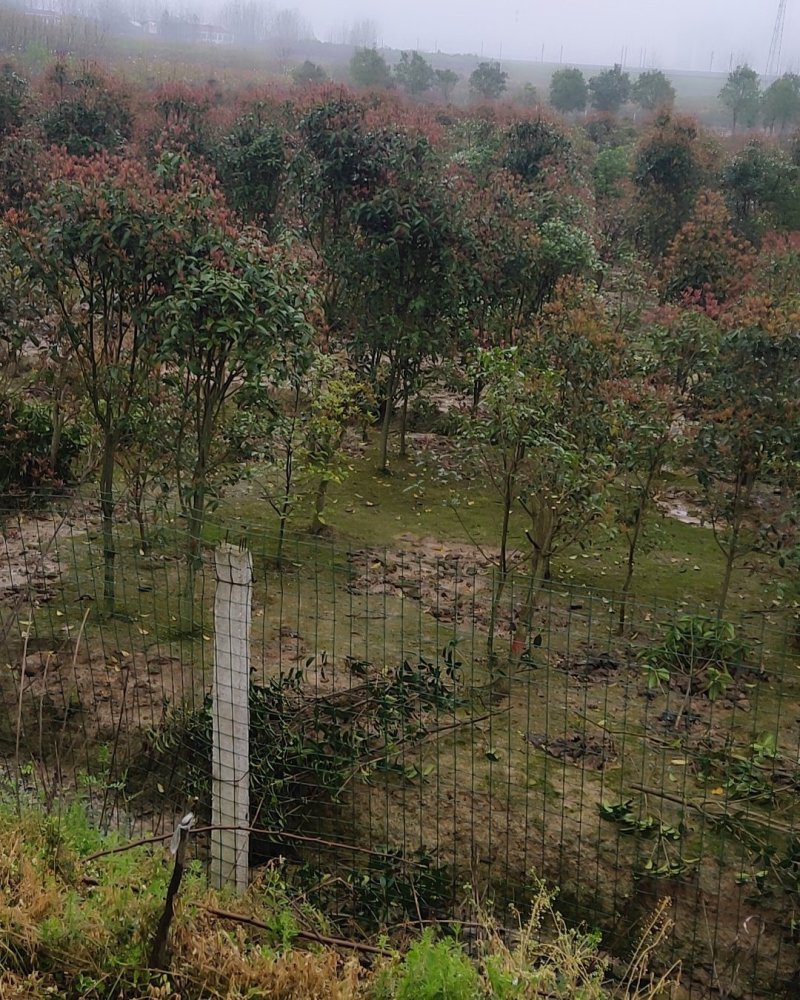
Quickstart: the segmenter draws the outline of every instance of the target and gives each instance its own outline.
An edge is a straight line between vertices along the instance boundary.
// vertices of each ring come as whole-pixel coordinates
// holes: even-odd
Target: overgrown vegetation
[[[510,944],[486,913],[476,912],[481,937],[480,956],[470,959],[459,937],[440,937],[429,931],[397,951],[384,945],[365,964],[332,946],[329,924],[275,869],[262,870],[244,897],[234,900],[206,889],[201,863],[192,861],[182,883],[180,902],[171,930],[170,970],[148,969],[147,957],[169,878],[170,860],[159,846],[126,848],[117,838],[104,838],[87,823],[79,804],[49,815],[30,805],[18,817],[5,801],[0,808],[0,948],[3,958],[0,986],[6,998],[37,1000],[52,996],[93,998],[193,998],[261,993],[285,1000],[357,1000],[415,1000],[426,997],[453,1000],[531,1000],[535,997],[650,998],[668,995],[668,980],[649,973],[650,957],[669,927],[663,904],[649,922],[621,983],[610,981],[598,934],[569,930],[554,907],[555,894],[534,882],[532,911]]]

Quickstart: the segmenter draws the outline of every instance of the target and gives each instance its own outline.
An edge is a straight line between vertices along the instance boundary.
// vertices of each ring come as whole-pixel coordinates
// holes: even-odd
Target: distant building
[[[38,19],[48,24],[57,24],[61,22],[63,15],[63,7],[62,0],[26,0],[25,7],[25,12],[29,15]]]
[[[234,34],[223,27],[209,24],[197,24],[193,26],[195,30],[195,41],[201,44],[230,45],[234,43]]]

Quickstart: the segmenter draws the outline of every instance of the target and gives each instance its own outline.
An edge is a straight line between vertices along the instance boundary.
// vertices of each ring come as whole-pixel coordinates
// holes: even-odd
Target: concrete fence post
[[[210,871],[212,887],[219,888],[232,883],[240,893],[247,888],[249,848],[249,726],[250,636],[252,606],[252,563],[249,551],[223,543],[215,552],[216,588],[214,615],[212,804],[211,859]]]

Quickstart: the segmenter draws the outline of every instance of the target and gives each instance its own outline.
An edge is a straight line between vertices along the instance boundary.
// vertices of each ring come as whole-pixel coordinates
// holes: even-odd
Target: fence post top
[[[233,584],[248,584],[252,577],[252,558],[249,550],[238,546],[223,542],[218,545],[215,551],[215,568],[217,580]]]

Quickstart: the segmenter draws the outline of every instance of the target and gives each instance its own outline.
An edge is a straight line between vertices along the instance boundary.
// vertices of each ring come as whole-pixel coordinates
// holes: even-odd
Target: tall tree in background
[[[469,80],[470,89],[472,93],[486,100],[496,100],[506,91],[508,74],[500,68],[500,62],[482,62],[471,74]]]
[[[630,97],[631,89],[631,83],[629,74],[623,70],[621,65],[616,64],[613,68],[604,71],[588,80],[592,106],[599,111],[611,113],[617,113]]]
[[[755,70],[745,64],[737,67],[729,73],[727,80],[719,94],[719,100],[732,113],[732,131],[736,132],[737,126],[741,124],[749,128],[755,125],[759,114],[761,97],[759,76]]]
[[[448,68],[446,69],[436,69],[436,78],[438,86],[441,91],[444,100],[449,102],[453,90],[461,78],[456,72]]]
[[[577,68],[565,68],[554,72],[550,82],[549,96],[550,104],[557,110],[563,113],[577,112],[585,110],[589,96],[589,87],[581,70]]]
[[[632,84],[631,91],[631,99],[646,110],[654,110],[664,107],[670,107],[674,104],[675,92],[673,85],[661,70],[652,70],[641,73]]]
[[[784,132],[788,127],[795,126],[800,122],[800,75],[793,73],[785,73],[771,84],[763,94],[762,103],[762,117],[765,125],[772,132],[777,125],[779,132]]]
[[[411,96],[419,96],[432,88],[436,82],[436,75],[434,69],[420,53],[416,51],[409,52],[403,51],[399,62],[395,65],[394,72],[395,79]]]
[[[350,61],[350,78],[357,87],[377,89],[388,89],[392,87],[393,81],[391,71],[384,57],[374,48],[362,48],[356,50]]]

